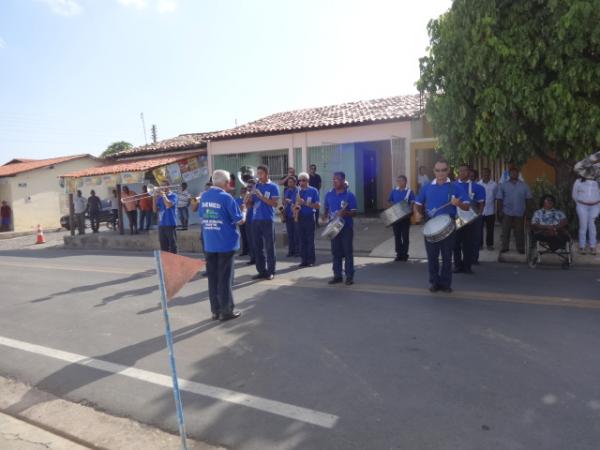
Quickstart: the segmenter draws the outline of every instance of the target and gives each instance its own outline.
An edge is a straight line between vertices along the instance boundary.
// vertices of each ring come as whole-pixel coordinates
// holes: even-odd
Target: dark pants
[[[479,259],[479,255],[482,238],[484,220],[483,216],[480,216],[472,222],[473,230],[472,255],[472,263],[478,263]]]
[[[177,254],[176,233],[176,226],[159,226],[158,229],[160,248],[163,251],[169,252]]]
[[[137,226],[137,210],[132,210],[134,211],[127,211],[127,214],[129,223],[130,233],[133,234],[135,229],[136,234],[138,229]]]
[[[115,231],[117,227],[118,217],[118,211],[117,209],[113,209],[111,210],[112,214],[112,220],[113,228]]]
[[[319,226],[319,211],[317,208],[314,213],[315,227],[318,228]]]
[[[178,214],[182,230],[183,229],[188,229],[189,213],[188,207],[177,207]]]
[[[410,217],[402,220],[398,221],[393,224],[393,230],[395,241],[395,246],[396,256],[400,258],[408,258],[409,240],[410,224]]]
[[[89,212],[90,223],[92,231],[95,233],[97,233],[99,229],[100,223],[100,211],[92,211],[94,212]]]
[[[78,233],[79,235],[85,234],[85,213],[76,213],[78,214],[74,214],[75,222],[76,227],[77,225]]]
[[[456,268],[468,271],[472,269],[471,268],[473,257],[473,247],[475,243],[475,221],[462,227],[455,232],[456,236],[455,237],[453,253],[454,253],[454,264]]]
[[[299,256],[299,236],[298,229],[299,225],[297,221],[296,223],[293,218],[287,217],[286,220],[286,228],[288,239],[288,256]]]
[[[245,255],[249,253],[249,248],[247,232],[247,225],[245,224],[241,224],[243,225],[239,225],[239,229],[241,241],[241,255]]]
[[[342,263],[344,259],[344,271],[347,278],[353,278],[354,274],[353,249],[353,228],[344,226],[340,232],[331,242],[331,250],[333,258],[333,268],[334,277],[342,277]]]
[[[482,231],[480,241],[480,247],[483,246],[483,231],[485,227],[485,243],[487,247],[494,247],[494,233],[495,219],[495,215],[489,215],[487,216],[483,216],[482,223],[481,222]]]
[[[566,244],[570,238],[569,234],[565,230],[561,230],[555,235],[550,235],[543,231],[540,231],[533,233],[532,248],[535,244],[535,241],[543,242],[547,244],[551,251],[555,251],[559,249],[565,248]]]
[[[314,264],[316,260],[315,253],[315,230],[314,217],[311,215],[304,216],[300,215],[298,225],[298,230],[300,245],[301,264]]]
[[[152,218],[152,211],[148,211],[140,210],[140,214],[139,229],[143,231],[144,230],[148,231],[150,227]]]
[[[253,236],[253,241],[255,253],[256,267],[259,274],[275,274],[276,263],[275,250],[275,229],[274,222],[270,220],[255,220],[252,222]],[[265,259],[265,252],[266,254],[266,262]]]
[[[519,252],[524,253],[525,249],[524,238],[524,216],[509,216],[505,214],[502,219],[502,243],[501,250],[509,250],[510,239],[511,229],[514,228],[516,241],[516,247]]]
[[[456,232],[454,232],[448,237],[440,242],[432,243],[425,240],[425,244],[428,262],[429,280],[430,284],[439,286],[443,288],[447,287],[451,287],[452,277],[452,255]],[[439,257],[441,253],[442,260],[441,273],[440,270]]]
[[[250,258],[250,262],[255,262],[255,256],[256,254],[254,242],[253,223],[254,222],[250,222],[245,224],[247,240],[248,244],[248,253]]]
[[[208,278],[209,297],[212,314],[230,314],[233,312],[234,304],[232,292],[232,288],[234,277],[234,257],[235,251],[222,253],[206,252],[206,270]]]

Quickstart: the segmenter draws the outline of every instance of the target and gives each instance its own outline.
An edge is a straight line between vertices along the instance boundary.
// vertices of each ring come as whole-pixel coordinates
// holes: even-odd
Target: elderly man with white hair
[[[308,173],[302,172],[298,176],[300,188],[299,193],[300,198],[299,203],[300,210],[298,216],[298,228],[300,240],[300,250],[301,262],[299,267],[309,267],[315,265],[315,223],[314,219],[315,211],[318,213],[320,206],[319,192],[316,188],[309,185],[310,177]]]
[[[212,175],[213,186],[202,195],[199,206],[199,215],[202,221],[202,233],[203,237],[209,288],[209,297],[213,320],[225,321],[237,318],[241,313],[234,310],[232,287],[234,276],[234,253],[239,249],[240,237],[237,226],[245,222],[245,205],[239,207],[235,200],[227,191],[230,178],[229,172],[222,170],[215,170]]]

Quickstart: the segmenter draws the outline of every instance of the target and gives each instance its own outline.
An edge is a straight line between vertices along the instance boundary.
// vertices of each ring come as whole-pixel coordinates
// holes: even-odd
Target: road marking
[[[127,275],[141,273],[139,269],[120,269],[105,267],[107,268],[97,267],[91,267],[71,266],[51,264],[27,264],[8,262],[0,262],[0,266],[35,269],[63,270],[81,272],[93,272],[117,274],[129,274]]]
[[[309,409],[244,393],[179,378],[180,389],[187,392],[233,404],[239,405],[325,428],[333,428],[339,420],[338,416]],[[120,375],[171,389],[173,384],[170,376],[93,358],[78,354],[29,343],[0,336],[0,345],[56,359],[70,363],[93,368],[102,371]]]
[[[321,282],[314,281],[276,278],[272,280],[261,283],[279,287],[287,287],[325,289],[348,290],[348,291],[386,294],[423,296],[432,297],[448,300],[472,300],[488,302],[497,302],[569,307],[588,309],[600,309],[600,301],[579,298],[538,296],[522,294],[514,294],[498,292],[470,291],[455,291],[451,294],[445,294],[441,292],[433,294],[427,289],[406,287],[382,284],[355,284],[350,287],[345,286],[341,287],[324,284],[325,280]]]

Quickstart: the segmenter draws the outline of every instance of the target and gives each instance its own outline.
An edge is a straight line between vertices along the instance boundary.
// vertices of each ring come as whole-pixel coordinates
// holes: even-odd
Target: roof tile
[[[78,154],[80,155],[75,155],[52,158],[47,159],[35,160],[24,159],[12,160],[0,167],[0,177],[5,176],[13,176],[25,172],[50,166],[72,160],[86,157],[95,158],[88,154]]]

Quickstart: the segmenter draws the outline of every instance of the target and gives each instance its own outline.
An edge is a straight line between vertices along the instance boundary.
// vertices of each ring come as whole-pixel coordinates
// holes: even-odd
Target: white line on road
[[[338,416],[256,396],[179,378],[180,390],[230,403],[244,406],[295,420],[326,428],[333,428],[338,420]],[[168,388],[172,388],[172,381],[170,376],[93,358],[78,354],[29,343],[0,336],[0,345],[80,365],[150,383]]]

